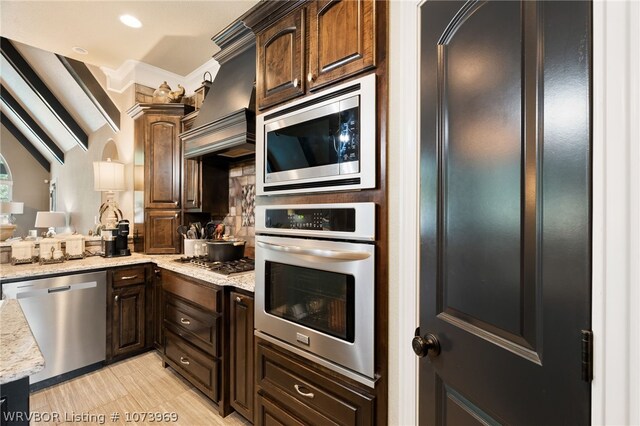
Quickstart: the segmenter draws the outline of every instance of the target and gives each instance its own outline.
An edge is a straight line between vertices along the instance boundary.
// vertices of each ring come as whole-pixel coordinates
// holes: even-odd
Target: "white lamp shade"
[[[24,203],[22,202],[18,202],[0,201],[0,213],[5,214],[23,214]]]
[[[94,189],[97,191],[125,191],[124,164],[108,160],[106,161],[93,162],[94,170]]]
[[[66,214],[63,212],[37,212],[35,223],[35,228],[47,228],[51,227],[55,228],[62,227],[66,226]]]

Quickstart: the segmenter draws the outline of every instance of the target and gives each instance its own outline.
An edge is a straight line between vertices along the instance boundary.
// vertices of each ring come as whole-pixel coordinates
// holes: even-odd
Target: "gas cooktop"
[[[225,275],[230,275],[245,272],[254,271],[254,260],[247,257],[237,260],[218,262],[209,261],[206,256],[184,256],[176,259],[176,262],[188,264]]]

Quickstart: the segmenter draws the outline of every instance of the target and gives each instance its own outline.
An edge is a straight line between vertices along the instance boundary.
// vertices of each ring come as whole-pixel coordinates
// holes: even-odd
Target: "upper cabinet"
[[[277,19],[270,19],[264,16],[249,17],[248,23],[256,31],[257,47],[257,103],[260,111],[375,67],[376,5],[374,0],[317,0],[300,7]],[[266,15],[271,11],[267,8],[262,13]]]
[[[260,110],[304,94],[304,34],[303,27],[305,10],[301,9],[293,12],[261,33],[256,36],[257,48],[257,101]]]
[[[148,115],[144,119],[147,167],[145,167],[145,182],[148,186],[145,192],[147,198],[145,204],[145,208],[180,209],[180,186],[182,155],[179,134],[181,127],[181,116],[161,115]]]
[[[375,66],[375,0],[324,0],[311,2],[308,7],[308,66],[307,81],[309,90],[314,90]]]

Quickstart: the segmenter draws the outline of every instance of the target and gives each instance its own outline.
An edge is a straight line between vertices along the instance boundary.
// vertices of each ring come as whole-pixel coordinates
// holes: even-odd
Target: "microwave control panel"
[[[355,220],[356,218],[355,209],[351,208],[297,208],[295,209],[268,209],[266,212],[265,222],[266,228],[277,229],[327,231],[353,232],[355,229]]]

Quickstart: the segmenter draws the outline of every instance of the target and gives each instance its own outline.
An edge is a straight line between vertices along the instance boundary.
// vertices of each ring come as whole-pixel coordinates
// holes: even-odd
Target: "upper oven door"
[[[374,378],[374,303],[375,285],[374,272],[375,252],[374,245],[264,236],[256,236],[256,265],[255,314],[256,328],[263,333],[370,378]]]
[[[334,190],[375,188],[375,156],[376,150],[375,127],[375,75],[368,76],[286,105],[257,117],[257,140],[256,148],[257,170],[257,193],[261,195]]]

